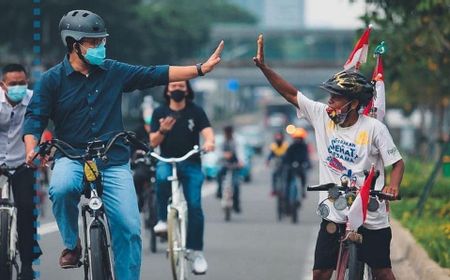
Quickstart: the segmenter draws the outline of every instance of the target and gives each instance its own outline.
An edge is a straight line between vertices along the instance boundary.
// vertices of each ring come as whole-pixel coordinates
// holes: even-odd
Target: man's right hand
[[[159,119],[160,125],[159,131],[160,130],[165,133],[169,132],[173,127],[173,126],[176,122],[176,119],[170,116],[169,116],[165,118],[161,118],[160,121]]]
[[[38,143],[38,142],[34,136],[32,135],[25,135],[24,138],[26,153],[26,158],[25,160],[26,164],[32,167],[36,168],[36,166],[33,162],[33,158],[34,158],[36,154],[35,149]]]

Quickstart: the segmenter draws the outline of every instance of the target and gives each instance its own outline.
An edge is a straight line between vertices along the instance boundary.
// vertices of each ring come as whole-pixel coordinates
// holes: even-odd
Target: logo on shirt
[[[193,132],[194,126],[195,128],[194,120],[192,119],[188,119],[188,127],[191,132]]]
[[[394,147],[392,148],[387,150],[388,155],[395,155],[397,152],[398,151],[396,147]]]
[[[353,143],[351,143],[341,139],[333,138],[335,139],[332,139],[330,144],[328,147],[328,153],[329,153],[331,157],[343,160],[351,163],[355,163],[355,162],[358,157],[356,149],[356,145]]]
[[[369,143],[369,139],[368,132],[366,131],[360,131],[356,139],[355,143],[359,145],[367,145]]]
[[[339,172],[340,174],[343,170],[344,171],[347,169],[337,158],[330,156],[327,158],[328,164],[329,168],[330,167],[334,170]]]

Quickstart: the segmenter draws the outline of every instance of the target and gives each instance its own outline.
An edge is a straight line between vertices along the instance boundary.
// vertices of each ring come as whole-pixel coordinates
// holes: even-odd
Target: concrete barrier
[[[391,217],[391,226],[393,234],[391,245],[391,257],[393,269],[396,276],[397,280],[415,280],[413,279],[422,280],[450,280],[450,269],[446,269],[441,267],[429,257],[425,250],[417,243],[410,232],[406,229],[397,221]]]

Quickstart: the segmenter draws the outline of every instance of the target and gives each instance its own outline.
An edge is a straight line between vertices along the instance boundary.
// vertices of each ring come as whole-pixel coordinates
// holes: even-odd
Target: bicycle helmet
[[[364,106],[368,104],[374,93],[374,85],[369,81],[361,74],[357,72],[353,71],[342,71],[337,73],[332,77],[321,85],[320,87],[325,90],[333,94],[340,95],[346,97],[350,99],[356,99],[360,101],[360,104]]]
[[[66,38],[71,37],[77,41],[81,40],[81,39],[86,37],[93,38],[100,38],[108,36],[105,25],[105,23],[101,17],[94,13],[86,10],[73,10],[64,15],[61,19],[59,24],[59,28],[61,35],[62,40],[65,46],[67,46]]]

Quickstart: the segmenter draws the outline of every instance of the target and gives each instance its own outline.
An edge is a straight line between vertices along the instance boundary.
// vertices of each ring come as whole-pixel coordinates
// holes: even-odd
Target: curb
[[[397,276],[404,275],[401,279],[422,279],[445,280],[450,280],[450,269],[443,268],[441,267],[429,257],[425,250],[415,240],[410,232],[406,229],[396,220],[391,217],[390,221],[393,234],[391,245],[393,267]]]

